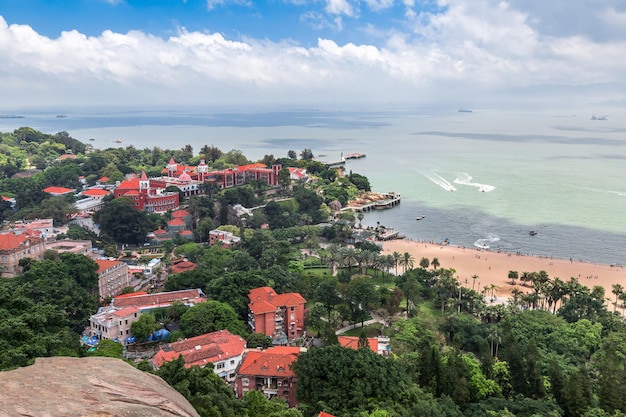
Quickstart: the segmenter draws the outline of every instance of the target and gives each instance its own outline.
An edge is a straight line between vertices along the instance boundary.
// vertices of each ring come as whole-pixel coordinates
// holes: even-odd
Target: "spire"
[[[146,175],[145,171],[142,171],[141,176],[141,181],[147,181],[148,179],[147,175]]]

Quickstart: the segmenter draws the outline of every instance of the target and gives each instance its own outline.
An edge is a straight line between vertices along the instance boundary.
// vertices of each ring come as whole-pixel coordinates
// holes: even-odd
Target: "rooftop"
[[[275,346],[264,351],[252,350],[247,352],[237,374],[243,375],[268,376],[291,377],[295,375],[290,366],[297,358],[301,351],[299,347]]]

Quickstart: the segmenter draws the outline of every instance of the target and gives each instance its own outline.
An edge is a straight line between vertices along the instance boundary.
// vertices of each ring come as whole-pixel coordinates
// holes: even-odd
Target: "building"
[[[235,384],[235,391],[238,398],[242,398],[250,390],[261,391],[268,399],[279,398],[285,400],[290,407],[297,405],[296,395],[297,383],[297,378],[290,365],[295,361],[302,350],[298,347],[275,346],[264,351],[250,350],[246,353],[237,373]]]
[[[240,242],[241,238],[234,235],[233,233],[217,229],[209,231],[209,246],[213,246],[219,244],[223,248],[229,248],[237,246]]]
[[[176,274],[196,269],[197,264],[191,262],[186,258],[179,258],[171,262],[169,269],[169,273]]]
[[[93,253],[92,246],[92,242],[89,240],[77,240],[66,239],[62,240],[57,240],[48,242],[44,245],[46,250],[53,250],[59,253],[66,253],[81,254],[88,257],[91,257]]]
[[[234,335],[227,330],[221,330],[187,339],[183,339],[166,345],[151,359],[151,361],[155,369],[159,369],[164,363],[177,359],[179,355],[183,356],[186,367],[197,366],[205,367],[208,363],[213,363],[213,369],[216,374],[228,382],[234,382],[236,374],[235,373],[242,360],[244,351],[246,347],[246,341],[240,335]]]
[[[136,208],[150,213],[162,213],[178,209],[179,205],[179,193],[165,191],[168,185],[166,182],[156,179],[149,179],[143,171],[140,178],[134,178],[123,181],[115,188],[114,193],[115,198],[126,197],[130,198],[133,202]]]
[[[53,196],[60,196],[70,194],[75,192],[77,190],[63,187],[61,187],[52,186],[44,189],[42,191],[49,194]]]
[[[390,353],[390,344],[389,346],[390,339],[386,337],[379,337],[375,338],[368,338],[368,348],[373,351],[380,355],[384,356],[388,356]],[[359,337],[351,336],[338,336],[338,343],[343,347],[353,349],[358,349]]]
[[[135,307],[139,309],[143,312],[151,309],[163,307],[168,307],[177,301],[181,302],[188,306],[193,306],[199,303],[208,301],[201,289],[190,289],[188,290],[183,290],[159,293],[151,294],[129,294],[125,296],[115,297],[112,302],[113,306],[120,308],[131,307]]]
[[[182,210],[177,210],[171,213],[172,217],[172,219],[177,219],[183,221],[185,225],[185,228],[191,230],[192,228],[192,216],[187,210],[181,209]]]
[[[98,259],[94,261],[98,264],[98,285],[100,298],[104,299],[116,296],[120,294],[124,288],[130,285],[129,270],[128,265],[122,261]]]
[[[268,169],[264,164],[258,163],[235,167],[223,170],[210,172],[206,174],[205,181],[214,183],[220,186],[220,188],[230,188],[236,186],[242,185],[254,180],[258,180],[263,182],[270,186],[276,186],[279,184],[278,177],[281,169],[281,165],[274,165]]]
[[[35,260],[41,260],[45,251],[45,240],[41,232],[34,230],[24,230],[22,231],[14,231],[0,234],[0,272],[2,277],[13,277],[22,272],[18,262],[24,258],[31,258]]]
[[[90,323],[89,336],[97,336],[100,340],[107,339],[121,341],[127,337],[131,336],[131,324],[139,319],[141,312],[138,308],[134,307],[118,308],[111,306],[101,307],[96,314],[90,317]]]
[[[248,324],[252,331],[262,333],[272,338],[274,345],[283,345],[288,343],[288,341],[303,336],[304,332],[304,317],[306,300],[298,293],[294,293],[276,294],[274,290],[270,287],[262,287],[251,290],[249,294],[250,303],[248,304],[250,310]]]

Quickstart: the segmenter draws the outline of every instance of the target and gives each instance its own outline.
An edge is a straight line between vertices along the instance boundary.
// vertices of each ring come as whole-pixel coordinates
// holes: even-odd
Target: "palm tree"
[[[430,262],[428,258],[424,257],[420,260],[419,264],[422,269],[427,269],[430,264]]]
[[[473,275],[470,277],[474,280],[473,281],[472,291],[474,291],[474,285],[476,282],[476,280],[480,277],[477,275]]]
[[[359,221],[359,228],[362,228],[362,221],[364,217],[364,215],[362,211],[361,211],[357,213],[357,218]]]
[[[440,265],[440,263],[437,257],[434,257],[431,262],[431,267],[432,265],[433,269],[438,269]]]
[[[614,305],[614,312],[616,312],[618,301],[619,298],[622,293],[624,293],[624,287],[620,284],[614,284],[612,287],[612,292],[616,297]]]
[[[394,261],[396,275],[398,275],[398,266],[399,264],[402,260],[403,259],[402,254],[396,251],[395,250],[392,254]]]
[[[520,278],[520,279],[522,283],[521,285],[524,286],[526,285],[526,282],[530,280],[530,273],[528,272],[523,272]]]
[[[404,269],[405,274],[406,272],[409,268],[413,268],[414,264],[414,259],[412,255],[408,252],[404,252],[402,262]]]
[[[511,281],[511,285],[515,285],[515,280],[518,279],[518,272],[513,270],[510,270],[508,273],[508,277]]]

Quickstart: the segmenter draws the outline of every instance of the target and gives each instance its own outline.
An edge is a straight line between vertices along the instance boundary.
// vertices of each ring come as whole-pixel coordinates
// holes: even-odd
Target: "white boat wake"
[[[461,173],[453,182],[457,184],[475,187],[482,192],[489,192],[494,191],[496,187],[491,185],[472,182],[472,178],[469,174],[465,173]]]
[[[456,188],[449,182],[444,178],[438,174],[434,173],[430,174],[432,175],[425,174],[426,177],[431,181],[442,188],[448,191],[456,191]]]
[[[490,244],[500,241],[500,237],[494,234],[489,233],[486,238],[482,238],[477,240],[474,242],[474,246],[483,249],[490,249]]]

